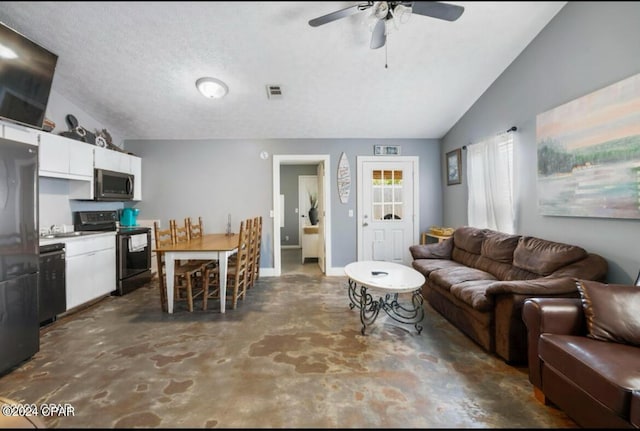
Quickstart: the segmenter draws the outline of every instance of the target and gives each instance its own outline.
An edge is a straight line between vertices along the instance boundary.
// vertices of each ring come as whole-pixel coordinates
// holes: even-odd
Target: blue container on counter
[[[120,226],[136,226],[137,222],[137,216],[139,212],[139,209],[129,208],[124,208],[121,213],[120,222]]]

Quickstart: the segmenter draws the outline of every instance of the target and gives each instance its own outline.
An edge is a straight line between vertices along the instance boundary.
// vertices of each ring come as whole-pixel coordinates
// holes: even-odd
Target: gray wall
[[[634,281],[640,267],[640,220],[541,216],[538,212],[536,188],[537,168],[537,150],[535,137],[536,115],[640,72],[640,2],[569,2],[448,133],[442,141],[442,154],[514,126],[518,127],[516,134],[514,153],[515,192],[518,203],[516,232],[581,246],[606,258],[609,263],[608,280],[613,283],[628,283]],[[463,162],[463,185],[443,186],[444,225],[456,227],[467,224],[466,163]]]
[[[178,218],[203,216],[206,231],[224,231],[228,214],[231,214],[233,227],[236,232],[241,219],[261,215],[264,219],[261,267],[273,268],[273,221],[269,215],[273,202],[273,164],[272,155],[330,154],[330,168],[327,173],[331,181],[330,196],[332,224],[332,267],[343,267],[357,258],[356,217],[348,217],[349,209],[356,213],[356,199],[355,180],[357,155],[373,155],[373,144],[401,145],[402,156],[420,156],[420,230],[442,222],[442,181],[439,140],[370,140],[366,139],[270,140],[233,140],[221,139],[184,141],[158,140],[125,140],[125,148],[142,157],[143,182],[142,187],[143,201],[137,204],[141,219],[160,219],[163,225],[171,218]],[[345,204],[340,203],[337,187],[337,169],[339,157],[345,151],[352,169],[352,187],[349,202]],[[267,160],[261,159],[259,155],[264,150],[271,154]]]
[[[298,206],[298,177],[301,175],[317,175],[317,165],[282,165],[280,169],[280,191],[284,196],[284,228],[281,229],[281,245],[301,245],[299,238],[299,222],[300,214],[295,211]]]

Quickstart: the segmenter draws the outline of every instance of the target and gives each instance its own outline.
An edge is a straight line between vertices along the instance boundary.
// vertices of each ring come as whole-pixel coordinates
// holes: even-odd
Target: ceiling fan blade
[[[309,21],[309,26],[316,27],[354,14],[363,10],[361,5],[354,5],[325,15],[324,15]]]
[[[370,49],[377,49],[385,45],[386,41],[386,36],[385,32],[386,28],[385,19],[379,19],[374,28],[370,45]]]
[[[464,11],[464,7],[440,2],[418,1],[413,1],[412,13],[450,21],[455,21],[461,16]]]

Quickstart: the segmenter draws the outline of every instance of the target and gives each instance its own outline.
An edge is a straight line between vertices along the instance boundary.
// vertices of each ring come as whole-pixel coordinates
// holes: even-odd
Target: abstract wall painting
[[[543,113],[537,115],[536,134],[538,161],[538,205],[541,215],[583,217],[640,219],[640,74],[638,74]]]

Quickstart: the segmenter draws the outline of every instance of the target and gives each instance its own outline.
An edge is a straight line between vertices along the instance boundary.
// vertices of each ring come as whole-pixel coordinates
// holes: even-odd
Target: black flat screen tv
[[[0,118],[35,128],[41,129],[42,127],[49,98],[58,56],[0,22]]]

